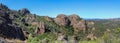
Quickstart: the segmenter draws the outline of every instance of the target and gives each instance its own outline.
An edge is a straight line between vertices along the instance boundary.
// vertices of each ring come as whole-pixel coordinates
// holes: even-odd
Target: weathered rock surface
[[[45,27],[44,22],[40,22],[38,26],[38,28],[36,28],[35,33],[39,34],[43,34],[45,31]]]
[[[69,25],[73,26],[75,32],[79,32],[77,31],[81,30],[85,31],[87,26],[85,21],[84,20],[80,20],[82,19],[77,15],[73,14],[73,15],[68,16],[62,14],[58,15],[55,19],[55,21],[58,25],[62,26],[60,25],[65,26],[71,26]]]
[[[74,31],[77,32],[80,30],[81,30],[85,31],[86,29],[86,25],[84,20],[79,21],[78,23],[73,25]]]
[[[80,17],[78,15],[74,14],[69,16],[68,17],[71,23],[70,25],[73,25],[78,23],[80,19]]]
[[[24,35],[21,28],[18,26],[13,25],[11,18],[8,16],[10,15],[5,12],[1,10],[0,11],[0,36],[5,38],[9,38],[12,39],[10,38],[17,39],[25,40]]]
[[[70,22],[66,15],[61,14],[57,16],[54,21],[57,23],[55,24],[66,26],[70,24]]]
[[[33,22],[35,22],[35,17],[32,15],[27,15],[26,21],[30,24]]]

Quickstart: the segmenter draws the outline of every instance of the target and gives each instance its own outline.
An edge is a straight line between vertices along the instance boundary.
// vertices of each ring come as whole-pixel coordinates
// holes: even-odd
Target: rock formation
[[[35,17],[32,15],[27,15],[26,21],[30,24],[33,22],[35,22]]]
[[[30,14],[30,11],[28,9],[24,8],[18,11],[23,15]]]
[[[73,14],[73,15],[68,16],[61,14],[59,15],[55,18],[56,25],[57,23],[58,25],[62,26],[60,25],[65,26],[71,26],[69,25],[73,26],[75,32],[79,32],[77,31],[81,30],[85,31],[87,26],[85,21],[84,20],[80,20],[82,19],[77,15]]]
[[[85,21],[83,20],[80,21],[76,24],[73,25],[74,31],[77,32],[80,30],[81,30],[85,31],[86,29]]]
[[[68,17],[71,23],[70,25],[73,25],[78,23],[80,19],[80,17],[78,15],[74,14],[69,16]]]
[[[45,31],[45,27],[44,22],[40,22],[38,26],[38,28],[36,28],[35,33],[39,34],[43,34]]]
[[[66,26],[70,24],[70,22],[66,15],[61,14],[57,16],[54,21],[57,23],[55,24]]]
[[[9,13],[5,12],[4,10],[0,10],[0,37],[8,38],[12,39],[10,38],[16,39],[25,40],[24,33],[23,35],[22,28],[17,25],[13,25],[13,23],[10,17]],[[1,5],[0,7],[1,9]],[[7,7],[6,6],[6,8],[7,8]]]

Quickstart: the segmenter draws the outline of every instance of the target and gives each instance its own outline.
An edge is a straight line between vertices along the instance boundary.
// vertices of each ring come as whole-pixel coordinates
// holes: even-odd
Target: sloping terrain
[[[16,39],[17,40],[24,41],[19,43],[51,43],[60,42],[58,41],[65,43],[70,43],[68,42],[75,43],[76,43],[80,41],[87,40],[94,40],[104,35],[103,33],[106,32],[106,28],[110,29],[113,28],[118,28],[119,26],[119,21],[114,20],[114,22],[113,22],[110,20],[103,20],[103,21],[101,20],[99,21],[89,20],[90,21],[84,20],[77,15],[76,14],[68,15],[60,14],[54,18],[52,18],[48,16],[41,16],[34,14],[31,13],[27,8],[23,8],[23,9],[16,11],[18,10],[12,10],[10,9],[6,6],[2,4],[0,4],[0,37],[1,37],[6,40],[7,39],[12,40],[13,43],[17,43]]]
[[[0,34],[1,34],[0,36],[2,37],[12,39],[10,38],[23,40],[28,39],[31,37],[37,37],[42,40],[46,38],[52,39],[55,40],[57,39],[62,40],[65,38],[67,38],[67,39],[64,40],[67,40],[68,38],[70,36],[75,36],[72,38],[77,37],[79,37],[78,39],[80,39],[79,35],[79,32],[86,33],[85,35],[89,34],[86,32],[88,29],[88,28],[92,28],[93,26],[91,27],[87,26],[87,23],[89,23],[90,26],[91,25],[92,25],[94,24],[90,24],[89,22],[84,21],[86,20],[83,20],[78,16],[74,14],[69,16],[63,15],[65,14],[60,14],[55,18],[51,18],[47,16],[39,16],[35,14],[31,14],[29,10],[25,8],[22,9],[17,11],[9,9],[8,7],[2,4],[0,4],[0,28],[1,26]],[[61,37],[61,34],[63,38],[59,39],[59,33]],[[87,36],[83,36],[81,37],[85,37]],[[53,36],[50,36],[51,35]]]
[[[113,29],[120,28],[120,19],[118,18],[115,18],[111,19],[94,19],[88,20],[86,21],[91,21],[95,23],[95,27],[98,29]]]
[[[96,30],[97,32],[102,32],[99,34],[102,35],[105,31],[108,30],[108,29],[112,31],[115,31],[117,28],[120,28],[120,19],[119,18],[112,18],[112,19],[90,19],[86,21],[94,22],[95,24],[94,24],[94,27],[97,29],[98,29]],[[97,30],[98,30],[98,31]]]

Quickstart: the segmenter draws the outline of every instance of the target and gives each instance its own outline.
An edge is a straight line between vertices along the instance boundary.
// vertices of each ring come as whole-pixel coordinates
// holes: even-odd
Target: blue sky
[[[34,14],[34,13],[41,16],[46,16],[55,17],[59,14],[64,14],[68,15],[72,14],[76,14],[83,18],[116,18],[120,17],[120,1],[118,0],[0,0],[0,3],[2,3],[6,5],[11,9],[18,10],[23,8],[27,8],[31,11],[30,12]]]

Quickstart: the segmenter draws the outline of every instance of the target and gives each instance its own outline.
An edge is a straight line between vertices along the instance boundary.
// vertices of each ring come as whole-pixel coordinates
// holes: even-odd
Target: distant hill
[[[114,18],[110,19],[87,19],[87,21],[91,21],[95,23],[95,27],[98,29],[111,29],[120,28],[120,18]]]

